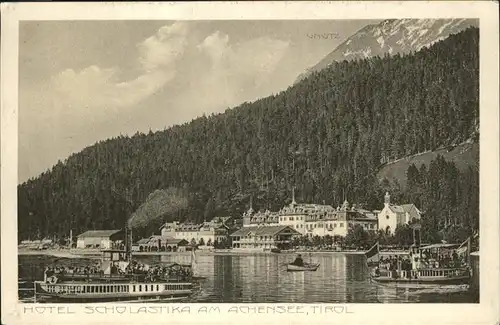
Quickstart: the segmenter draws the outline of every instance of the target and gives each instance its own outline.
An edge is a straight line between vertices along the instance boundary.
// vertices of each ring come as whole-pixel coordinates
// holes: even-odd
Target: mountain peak
[[[400,54],[405,54],[414,51],[418,51],[448,37],[449,35],[457,33],[469,27],[473,26],[478,27],[478,20],[470,19],[387,19],[377,24],[367,25],[351,36],[338,46],[317,64],[299,76],[297,81],[304,79],[312,73],[323,69],[327,67],[332,63],[346,60],[350,61],[358,59],[364,59],[369,57]]]

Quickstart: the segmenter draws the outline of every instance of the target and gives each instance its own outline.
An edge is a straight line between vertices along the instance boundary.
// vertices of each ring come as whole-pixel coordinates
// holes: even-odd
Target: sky
[[[296,80],[297,76],[318,62],[347,38],[363,27],[378,22],[371,20],[354,20],[312,21],[51,21],[21,22],[19,33],[19,183],[37,176],[72,154],[99,141],[118,136],[162,130],[176,124],[182,124],[202,115],[221,112],[247,101],[252,101],[284,90]],[[319,34],[329,34],[328,38],[319,38]]]

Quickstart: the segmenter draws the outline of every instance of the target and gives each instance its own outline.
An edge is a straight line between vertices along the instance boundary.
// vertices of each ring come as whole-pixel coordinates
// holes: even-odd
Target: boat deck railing
[[[102,283],[98,284],[84,283],[73,283],[51,284],[44,283],[40,286],[44,291],[53,294],[65,295],[68,294],[98,294],[143,293],[148,293],[160,292],[164,290],[175,291],[184,291],[192,289],[192,283],[136,283],[132,284]]]
[[[447,278],[465,276],[469,274],[467,268],[444,268],[440,269],[438,268],[436,269],[428,269],[406,270],[401,270],[387,271],[385,270],[381,272],[381,276],[385,276],[390,277],[394,274],[401,278],[427,278],[431,277],[438,278]]]
[[[191,279],[191,275],[187,274],[168,274],[160,275],[152,273],[143,272],[137,273],[124,273],[106,274],[102,272],[90,273],[82,273],[64,272],[44,276],[44,281],[54,276],[60,281],[76,282],[87,281],[85,282],[98,281],[106,282],[113,281],[126,281],[143,282],[147,281],[151,282],[164,281],[177,282],[188,281]]]

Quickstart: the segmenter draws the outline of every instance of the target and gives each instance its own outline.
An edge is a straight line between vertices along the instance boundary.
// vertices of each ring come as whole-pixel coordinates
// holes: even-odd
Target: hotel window
[[[339,227],[343,227],[343,223],[341,223],[340,222]]]

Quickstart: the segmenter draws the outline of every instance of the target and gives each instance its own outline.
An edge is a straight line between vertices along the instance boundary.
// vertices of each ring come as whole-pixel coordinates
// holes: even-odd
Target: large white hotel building
[[[412,219],[420,219],[421,213],[414,204],[393,205],[390,201],[390,194],[386,193],[384,199],[384,206],[382,210],[378,211],[370,211],[353,206],[352,207],[346,199],[342,205],[336,208],[329,205],[309,204],[297,203],[293,195],[291,203],[277,212],[263,211],[265,212],[255,212],[251,205],[249,210],[244,213],[243,218],[243,227],[276,226],[287,226],[304,235],[313,236],[317,235],[322,236],[328,235],[345,237],[349,229],[357,225],[361,225],[365,231],[376,231],[380,229],[388,233],[394,233],[397,226],[409,223]]]
[[[366,231],[376,231],[378,228],[378,220],[376,212],[359,209],[350,206],[346,199],[341,207],[335,208],[329,205],[309,204],[298,204],[293,197],[291,203],[277,212],[263,211],[265,212],[255,212],[251,207],[243,216],[243,227],[272,226],[288,226],[304,235],[313,236],[317,235],[322,236],[328,235],[345,237],[349,228],[360,224]]]

